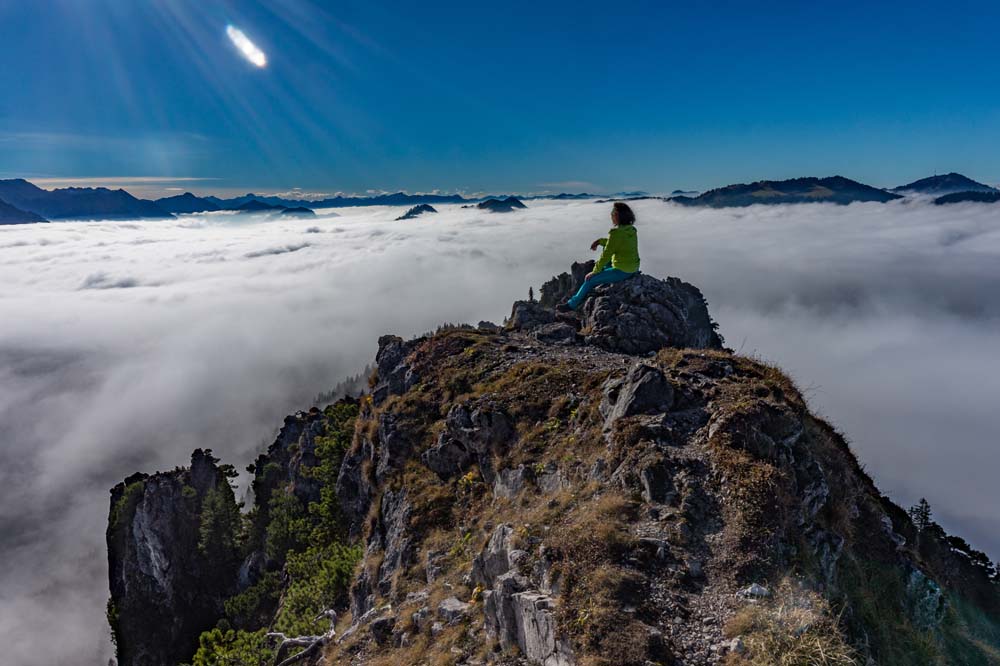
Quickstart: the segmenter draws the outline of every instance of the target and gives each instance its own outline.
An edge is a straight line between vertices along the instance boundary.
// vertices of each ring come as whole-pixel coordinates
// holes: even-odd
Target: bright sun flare
[[[244,57],[254,65],[261,68],[267,66],[267,58],[263,51],[259,48],[239,29],[231,25],[227,25],[226,30],[226,34]]]

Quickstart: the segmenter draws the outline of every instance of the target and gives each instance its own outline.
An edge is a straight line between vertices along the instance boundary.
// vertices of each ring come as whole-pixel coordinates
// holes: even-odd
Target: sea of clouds
[[[609,204],[534,201],[526,211],[503,215],[443,205],[440,213],[397,223],[401,208],[346,208],[310,221],[208,214],[163,221],[72,223],[0,227],[0,591],[0,639],[7,662],[19,664],[106,663],[111,651],[104,615],[107,588],[104,540],[109,488],[131,472],[163,470],[187,464],[192,448],[208,447],[240,469],[270,440],[285,414],[310,405],[315,395],[371,363],[379,334],[418,335],[444,322],[502,321],[512,302],[577,260],[590,258],[589,243],[607,231]],[[904,506],[926,495],[943,526],[1000,558],[1000,484],[995,482],[1000,463],[1000,207],[975,204],[939,207],[920,202],[839,206],[816,204],[721,210],[686,209],[658,201],[636,201],[643,271],[681,277],[701,287],[730,347],[782,365],[805,389],[813,407],[843,430],[882,490]]]

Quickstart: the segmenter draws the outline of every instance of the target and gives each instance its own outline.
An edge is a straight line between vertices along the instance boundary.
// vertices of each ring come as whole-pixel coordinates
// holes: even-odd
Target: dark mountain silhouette
[[[511,212],[516,209],[523,209],[528,207],[514,196],[509,196],[504,199],[491,198],[477,204],[476,208],[483,210],[500,213]]]
[[[42,223],[49,221],[33,212],[24,211],[1,200],[0,201],[0,225],[6,225],[36,223]]]
[[[1000,201],[1000,191],[964,191],[951,193],[934,199],[934,204],[939,205],[951,204],[965,202],[994,203]]]
[[[408,194],[399,192],[392,194],[383,194],[367,197],[339,196],[318,200],[293,199],[249,193],[236,198],[226,199],[210,196],[204,198],[226,209],[235,209],[247,202],[253,200],[284,207],[335,208],[340,207],[354,207],[380,205],[395,206],[411,206],[423,203],[433,204],[452,203],[467,203],[479,199],[467,199],[459,195],[421,194]]]
[[[195,213],[221,210],[218,204],[207,198],[198,197],[189,192],[179,195],[158,199],[154,202],[161,208],[172,213]]]
[[[281,216],[296,217],[315,217],[315,213],[311,208],[299,206],[297,207],[291,207],[282,209],[280,213]]]
[[[643,196],[617,197],[599,199],[594,203],[607,203],[623,201],[622,202],[645,200],[668,200],[667,198],[658,196],[648,195]]]
[[[286,206],[275,204],[270,204],[256,199],[252,199],[231,209],[233,210],[247,212],[257,212],[275,210],[283,210],[287,208]]]
[[[688,191],[677,189],[671,192],[671,196],[685,196],[694,197],[699,195],[700,191]]]
[[[428,204],[419,204],[419,205],[412,207],[401,216],[395,219],[398,220],[403,220],[412,219],[426,213],[437,213],[437,210]]]
[[[857,202],[885,202],[902,197],[840,176],[822,178],[809,177],[778,181],[765,180],[747,184],[736,184],[708,191],[696,197],[679,196],[668,199],[682,205],[716,207],[741,207],[758,204],[810,203],[823,202],[842,204]]]
[[[51,190],[42,189],[23,179],[0,180],[0,199],[22,210],[32,212],[49,219],[124,219],[147,218],[170,218],[172,214],[151,201],[138,199],[122,189],[112,190],[105,188],[82,188],[74,187]]]
[[[382,194],[368,197],[346,196],[339,195],[335,197],[318,200],[290,199],[282,197],[249,193],[238,197],[226,199],[213,196],[201,197],[202,200],[210,202],[224,210],[234,210],[246,203],[254,200],[283,207],[336,208],[374,206],[406,206],[411,207],[423,204],[431,205],[440,204],[474,204],[492,199],[502,200],[514,195],[496,194],[468,197],[457,194],[408,194],[400,192],[391,194]],[[609,196],[587,193],[560,193],[552,194],[521,196],[515,197],[522,201],[539,199],[576,200],[595,199],[602,196]],[[647,196],[642,192],[627,192],[611,195],[616,197],[627,196]]]
[[[944,175],[937,175],[921,179],[908,184],[893,188],[892,192],[915,193],[941,195],[962,192],[997,192],[996,188],[975,181],[959,173],[952,172]]]
[[[529,197],[522,197],[526,199],[543,199],[566,200],[577,200],[597,198],[598,195],[587,193],[560,193],[553,195],[541,195]]]
[[[253,201],[265,203],[273,206],[288,207],[293,207],[301,205],[305,205],[310,202],[285,199],[273,196],[259,195],[252,193],[226,199],[213,196],[202,197],[206,200],[218,205],[221,210],[239,210],[241,206]]]

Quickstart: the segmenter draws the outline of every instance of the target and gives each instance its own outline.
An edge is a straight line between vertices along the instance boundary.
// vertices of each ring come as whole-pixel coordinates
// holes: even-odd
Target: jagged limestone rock
[[[414,385],[416,378],[411,367],[407,364],[406,359],[415,346],[415,341],[404,341],[397,336],[387,335],[379,338],[378,343],[379,348],[376,356],[377,378],[378,382],[372,392],[373,402],[377,405],[381,404],[388,396],[401,394]]]
[[[580,327],[586,343],[611,351],[644,356],[665,347],[721,348],[723,342],[708,312],[706,300],[697,288],[676,278],[657,279],[639,272],[623,281],[596,287],[578,310]],[[554,307],[571,296],[582,283],[584,277],[593,267],[593,262],[573,263],[572,274],[564,273],[545,283],[541,289],[541,298],[538,302],[518,301],[514,303],[507,325],[514,330],[534,331],[537,339],[550,342],[571,343],[577,334],[567,323],[557,324]]]
[[[517,648],[533,663],[555,666],[567,666],[572,664],[572,651],[568,643],[559,637],[554,614],[555,602],[552,597],[538,589],[532,589],[531,580],[519,572],[518,565],[530,556],[527,552],[512,548],[513,527],[503,524],[496,527],[486,545],[473,562],[472,581],[488,589],[484,594],[483,610],[487,632],[496,637],[503,649]]]
[[[463,602],[452,595],[441,602],[437,608],[437,615],[447,624],[455,624],[464,618],[468,613],[471,605],[467,602]]]
[[[408,523],[412,508],[405,489],[397,491],[387,491],[383,494],[381,506],[380,519],[374,534],[378,539],[384,556],[380,565],[377,586],[378,593],[385,596],[391,591],[394,577],[397,573],[412,563],[413,551],[408,531]]]
[[[534,482],[535,476],[532,469],[522,464],[515,468],[505,469],[499,471],[496,476],[493,487],[493,492],[496,497],[509,500],[517,496]]]
[[[513,435],[513,429],[508,418],[503,412],[488,404],[455,404],[449,411],[445,423],[445,430],[438,438],[437,443],[422,454],[423,462],[443,479],[448,479],[463,472],[474,462],[478,462],[483,475],[492,474],[491,458],[494,454],[502,452]]]
[[[612,378],[605,383],[600,410],[605,419],[606,428],[616,420],[628,416],[669,411],[673,404],[673,389],[660,370],[650,365],[643,363],[634,363],[624,378]]]
[[[506,325],[513,330],[524,331],[535,329],[555,322],[555,313],[553,309],[547,307],[536,301],[517,301],[513,304],[511,313]]]
[[[217,496],[231,516],[237,515],[235,501],[227,479],[209,452],[197,449],[192,456],[190,468],[151,475],[133,475],[111,490],[111,514],[107,534],[110,588],[109,617],[114,618],[112,629],[116,640],[118,663],[122,666],[171,665],[190,658],[197,646],[200,633],[213,626],[221,613],[223,600],[236,589],[239,560],[234,550],[225,555],[213,549],[214,560],[199,548],[204,504],[209,495]]]
[[[347,598],[330,604],[351,611],[350,627],[324,647],[326,663],[366,664],[396,659],[553,666],[585,663],[646,666],[650,663],[719,666],[740,645],[750,659],[761,641],[722,635],[729,618],[747,608],[795,607],[796,599],[784,598],[787,576],[826,596],[843,614],[830,620],[834,636],[857,647],[859,661],[893,653],[909,657],[914,645],[971,650],[984,664],[992,618],[1000,615],[1000,600],[981,558],[962,543],[930,529],[918,533],[906,514],[879,492],[835,429],[812,415],[797,388],[774,369],[722,349],[699,292],[688,284],[640,275],[596,290],[575,324],[547,308],[571,292],[588,267],[582,264],[542,290],[542,302],[516,305],[506,327],[447,327],[419,340],[382,337],[372,398],[363,401],[334,484],[338,526],[363,555]],[[256,515],[267,514],[261,500],[280,486],[299,500],[330,495],[307,471],[321,416],[299,413],[285,423],[271,471],[257,470]],[[153,584],[182,575],[153,556],[130,563],[132,575]],[[288,600],[289,571],[268,572],[269,562],[246,558],[243,587],[262,572],[280,573],[280,592]],[[159,553],[157,533],[152,515],[137,522],[143,548]],[[172,503],[176,489],[150,483],[158,502]],[[143,603],[160,611],[177,596],[145,596]],[[573,329],[574,338],[537,334],[544,327]],[[972,623],[945,621],[955,609],[974,614]],[[738,594],[755,582],[771,596]],[[876,594],[880,617],[865,614]],[[664,345],[698,345],[649,354]],[[882,622],[892,622],[893,632],[879,631]]]
[[[576,342],[577,336],[577,332],[576,328],[564,322],[553,322],[536,328],[533,333],[534,337],[539,341],[553,344],[568,345]]]
[[[394,617],[390,616],[385,616],[374,620],[370,624],[370,631],[377,644],[384,645],[388,643],[392,637],[396,622]]]
[[[399,469],[410,456],[412,445],[405,428],[401,427],[397,418],[390,414],[382,414],[379,419],[378,436],[380,445],[378,449],[378,459],[376,469],[376,482],[379,483],[395,470]]]
[[[510,559],[509,554],[512,549],[511,543],[513,535],[513,527],[507,524],[501,524],[495,528],[485,547],[473,561],[472,570],[472,579],[474,583],[491,588],[496,578],[510,570],[512,565]]]
[[[583,328],[587,333],[585,338],[588,343],[612,351],[640,355],[651,353],[665,347],[710,348],[722,348],[722,341],[708,312],[705,299],[697,288],[676,278],[658,279],[640,273],[620,282],[597,287],[581,307]]]
[[[542,593],[522,592],[512,595],[512,601],[518,646],[530,662],[550,666],[573,666],[574,662],[572,651],[566,639],[560,637],[555,618],[555,599]]]
[[[346,519],[349,534],[356,537],[361,531],[363,522],[374,498],[375,491],[374,482],[370,479],[367,471],[374,466],[375,456],[375,444],[365,436],[346,455],[341,465],[335,489],[340,509]]]

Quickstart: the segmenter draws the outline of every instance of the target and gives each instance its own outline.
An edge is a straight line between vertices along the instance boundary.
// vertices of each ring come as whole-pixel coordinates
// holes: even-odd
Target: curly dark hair
[[[615,218],[619,226],[627,225],[631,225],[635,223],[636,219],[635,215],[631,208],[626,203],[620,202],[616,202],[613,204],[612,217]]]

